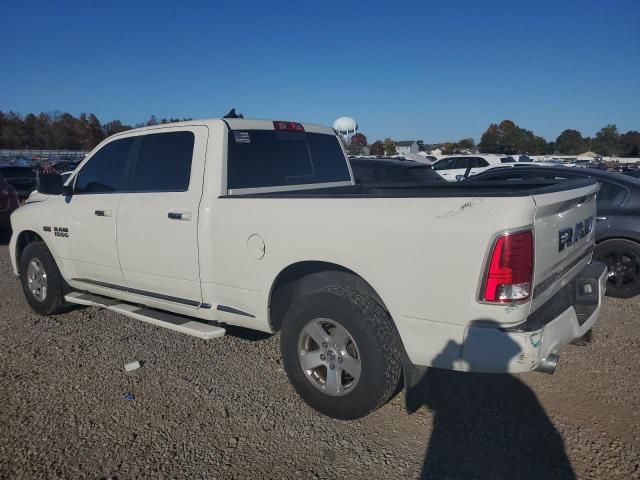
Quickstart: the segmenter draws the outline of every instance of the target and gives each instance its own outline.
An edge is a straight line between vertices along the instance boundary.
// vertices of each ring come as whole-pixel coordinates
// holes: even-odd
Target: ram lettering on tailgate
[[[577,243],[582,238],[588,235],[593,230],[593,216],[591,216],[576,224],[575,227],[569,227],[559,230],[559,237],[558,250],[559,252],[563,251],[565,247],[569,247]]]

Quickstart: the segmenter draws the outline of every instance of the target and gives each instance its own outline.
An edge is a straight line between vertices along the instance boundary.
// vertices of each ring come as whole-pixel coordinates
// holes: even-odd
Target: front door
[[[163,129],[139,137],[140,148],[134,168],[130,192],[123,194],[118,210],[117,229],[118,251],[124,277],[131,292],[185,306],[198,307],[202,299],[200,284],[198,249],[198,212],[202,192],[206,146],[209,129],[197,126]]]
[[[55,223],[52,227],[55,241],[62,256],[70,261],[73,271],[73,278],[116,285],[125,287],[118,256],[116,238],[116,225],[118,209],[126,176],[127,164],[133,142],[131,138],[113,140],[99,149],[80,169],[72,180],[74,195],[55,197],[54,215]]]

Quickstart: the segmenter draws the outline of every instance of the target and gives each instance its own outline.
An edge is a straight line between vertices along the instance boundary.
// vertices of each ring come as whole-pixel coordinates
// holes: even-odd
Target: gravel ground
[[[620,301],[608,298],[592,343],[585,347],[569,346],[564,350],[559,368],[553,376],[533,373],[519,376],[474,375],[432,370],[410,394],[413,415],[406,412],[404,393],[364,420],[349,422],[331,420],[309,410],[290,387],[280,364],[277,338],[238,329],[223,338],[207,342],[94,308],[79,309],[57,317],[41,317],[29,310],[16,279],[11,275],[7,247],[0,248],[0,478],[351,478],[575,478],[640,479],[640,393],[637,368],[640,363],[640,299]],[[122,365],[131,359],[144,362],[141,368],[127,374]],[[123,400],[126,391],[136,396],[134,400]]]

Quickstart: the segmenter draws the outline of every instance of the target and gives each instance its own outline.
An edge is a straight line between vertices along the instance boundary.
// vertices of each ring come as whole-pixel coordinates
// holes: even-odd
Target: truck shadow
[[[226,331],[226,335],[228,335],[245,340],[254,342],[258,342],[267,340],[273,337],[274,334],[249,329],[231,325],[223,325]]]
[[[433,428],[425,455],[420,479],[576,479],[575,474],[566,453],[563,439],[549,418],[532,390],[514,376],[507,374],[462,373],[450,370],[430,368],[407,389],[406,401],[408,410],[411,414],[423,405],[433,412]],[[440,354],[442,359],[454,358],[461,350],[461,346],[452,340]],[[505,366],[520,350],[514,341],[512,347],[500,352]],[[446,362],[439,364],[447,368]]]

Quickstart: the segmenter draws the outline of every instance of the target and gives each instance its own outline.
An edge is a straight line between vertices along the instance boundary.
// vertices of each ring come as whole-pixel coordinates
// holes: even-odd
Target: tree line
[[[152,115],[148,121],[132,126],[117,120],[101,123],[94,113],[87,114],[83,113],[76,117],[68,113],[57,112],[36,114],[30,113],[24,117],[12,111],[6,112],[0,111],[0,148],[17,149],[90,150],[107,137],[120,132],[136,127],[181,121],[191,119],[167,118],[157,119]]]
[[[437,148],[441,150],[443,154],[457,154],[469,152],[491,153],[508,155],[519,154],[542,155],[577,155],[590,151],[605,156],[628,157],[640,157],[640,131],[629,131],[620,135],[616,126],[611,124],[604,127],[596,133],[594,137],[583,137],[580,131],[573,129],[565,129],[554,141],[548,142],[542,137],[536,135],[531,131],[520,127],[510,120],[505,120],[497,124],[491,124],[483,134],[477,146],[473,138],[466,138],[456,142],[447,142],[432,144],[426,144],[421,140],[417,140],[419,150],[429,152]],[[396,140],[389,138],[382,140],[377,140],[368,146],[369,155],[394,155],[396,151]],[[367,145],[366,137],[361,132],[352,137],[347,149],[350,154],[358,154],[363,152],[363,147]]]
[[[548,154],[576,155],[590,151],[605,156],[630,157],[640,157],[640,131],[629,131],[623,134],[619,133],[616,125],[609,124],[599,130],[594,137],[583,137],[580,131],[573,129],[565,129],[554,141],[550,142],[528,130],[519,127],[512,120],[505,120],[498,124],[491,124],[483,134],[477,149],[483,153],[513,154],[524,153],[537,155]]]
[[[505,120],[497,124],[491,124],[483,134],[478,145],[471,137],[455,142],[447,142],[436,144],[426,144],[421,139],[417,141],[420,150],[428,152],[439,147],[444,154],[468,152],[492,153],[509,155],[522,153],[536,155],[550,154],[571,155],[592,151],[603,156],[640,157],[640,132],[632,130],[620,135],[615,125],[606,125],[592,137],[585,137],[576,129],[565,129],[555,140],[550,142],[528,130],[520,127],[510,120]],[[116,119],[102,124],[95,114],[82,114],[76,117],[68,113],[57,112],[36,114],[30,113],[24,117],[12,111],[0,112],[0,148],[17,149],[46,149],[89,150],[110,135],[136,127],[181,121],[191,119],[167,118],[158,119],[152,115],[148,121],[131,126]],[[356,133],[346,147],[350,154],[361,154],[366,146],[371,155],[392,155],[396,153],[396,141],[391,138],[376,141],[369,145],[364,134]]]

